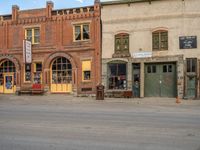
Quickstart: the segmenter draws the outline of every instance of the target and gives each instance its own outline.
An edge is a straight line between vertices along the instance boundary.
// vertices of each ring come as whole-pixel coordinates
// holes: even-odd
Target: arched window
[[[115,50],[116,52],[119,51],[117,52],[129,51],[129,34],[125,33],[121,33],[116,35],[115,36]]]
[[[125,33],[121,33],[116,35],[115,36],[115,54],[114,52],[113,57],[121,58],[124,57],[130,57],[129,48],[129,34]]]
[[[55,59],[52,64],[52,83],[55,84],[60,84],[71,83],[72,79],[72,66],[69,60],[64,57],[59,57]]]
[[[13,73],[14,75],[14,85],[16,85],[16,76],[15,72],[16,72],[15,66],[13,62],[9,60],[6,60],[1,63],[0,64],[0,85],[3,85],[4,79],[3,75],[5,74],[3,73]]]
[[[153,45],[152,49],[155,51],[160,50],[168,50],[168,31],[164,30],[159,30],[152,33],[152,47]]]

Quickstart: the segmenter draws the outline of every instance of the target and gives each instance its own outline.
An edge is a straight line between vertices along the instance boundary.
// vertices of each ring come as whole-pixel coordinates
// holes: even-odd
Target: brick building
[[[101,6],[102,32],[102,82],[105,86],[106,93],[110,96],[114,95],[119,96],[126,92],[132,92],[134,97],[177,97],[194,98],[199,97],[200,93],[199,73],[200,47],[200,25],[200,8],[199,10],[200,0],[115,0],[102,0]]]
[[[94,6],[70,9],[53,10],[53,3],[49,1],[46,5],[46,8],[29,10],[21,10],[16,5],[12,7],[12,14],[8,15],[1,15],[0,20],[0,93],[14,93],[20,90],[31,89],[34,84],[41,84],[47,92],[54,93],[61,93],[86,94],[94,94],[96,85],[100,82],[100,58],[101,54],[100,47],[101,40],[100,21],[100,5],[98,0],[95,0]],[[32,56],[31,63],[25,63],[23,52],[23,40],[25,39],[31,42],[32,50]]]

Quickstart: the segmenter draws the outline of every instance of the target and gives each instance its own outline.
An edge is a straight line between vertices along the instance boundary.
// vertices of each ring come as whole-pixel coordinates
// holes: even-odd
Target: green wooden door
[[[148,97],[176,97],[176,92],[177,94],[176,87],[176,65],[172,63],[168,63],[170,64],[149,64],[145,65],[145,96]]]
[[[187,98],[195,98],[196,96],[196,78],[194,76],[192,77],[193,76],[189,77],[187,75],[187,89],[186,94]]]
[[[176,65],[174,64],[162,64],[160,65],[160,69],[161,79],[162,83],[160,84],[161,88],[161,97],[176,97],[177,95],[177,89],[176,72]]]
[[[158,66],[155,64],[149,64],[145,66],[145,87],[144,85],[145,91],[145,97],[156,97],[160,96],[160,83],[159,85],[160,79],[160,75],[158,73]]]

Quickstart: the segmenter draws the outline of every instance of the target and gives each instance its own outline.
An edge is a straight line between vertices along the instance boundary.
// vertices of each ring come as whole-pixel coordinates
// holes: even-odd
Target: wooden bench
[[[114,98],[123,98],[123,91],[113,91],[112,94]]]
[[[21,91],[17,91],[18,95],[27,94],[31,94],[31,91],[25,91],[19,90]]]
[[[110,92],[106,92],[106,96],[108,97],[121,98],[132,98],[132,91],[108,91]]]
[[[32,95],[37,94],[43,95],[44,93],[44,89],[41,84],[33,84],[32,87],[27,87],[21,88],[19,91],[15,92],[19,95],[26,94]]]
[[[16,92],[18,95],[27,94],[31,94],[31,92],[30,88],[23,88]]]
[[[133,94],[132,95],[132,91],[124,91],[123,95],[125,99],[126,98],[131,98]]]

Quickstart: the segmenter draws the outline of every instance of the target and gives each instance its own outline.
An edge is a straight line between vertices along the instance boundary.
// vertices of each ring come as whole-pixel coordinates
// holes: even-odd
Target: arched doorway
[[[16,90],[16,70],[15,66],[13,62],[7,59],[6,59],[0,62],[0,93],[14,93]]]
[[[70,61],[67,58],[63,57],[58,57],[54,59],[51,64],[51,71],[50,75],[51,81],[51,92],[54,93],[71,93],[72,91],[72,65]]]

